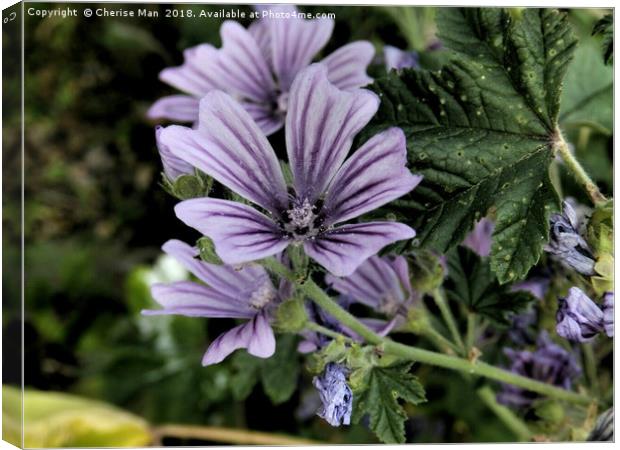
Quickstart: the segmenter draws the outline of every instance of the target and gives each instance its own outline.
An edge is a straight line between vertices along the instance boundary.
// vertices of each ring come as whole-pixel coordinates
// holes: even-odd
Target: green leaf
[[[602,46],[603,52],[603,57],[605,64],[610,65],[613,61],[613,15],[609,14],[602,18],[594,24],[592,35],[601,35],[603,38]]]
[[[404,425],[407,415],[398,401],[399,398],[414,405],[426,401],[424,389],[415,376],[408,373],[412,363],[400,363],[387,367],[374,367],[367,371],[367,382],[362,390],[354,391],[354,408],[353,419],[356,423],[367,413],[370,419],[370,427],[380,440],[385,443],[405,443]]]
[[[234,372],[231,378],[231,390],[236,401],[244,401],[251,393],[259,379],[260,373],[261,359],[254,357],[246,352],[236,352],[232,358],[232,365],[234,369]]]
[[[266,394],[274,404],[279,404],[287,401],[297,389],[300,370],[299,360],[296,348],[297,346],[297,340],[295,336],[291,335],[283,335],[278,338],[276,352],[272,357],[265,359],[261,367],[261,379],[263,388]]]
[[[596,42],[590,39],[581,42],[575,53],[575,59],[567,71],[562,98],[562,106],[560,116],[560,123],[565,127],[586,125],[596,129],[606,135],[610,135],[613,128],[613,68],[605,65],[595,49]]]
[[[377,80],[373,86],[383,100],[378,112],[364,135],[369,136],[390,126],[398,126],[405,131],[408,141],[408,159],[412,172],[424,175],[424,180],[412,193],[397,202],[396,215],[407,220],[417,231],[420,244],[444,252],[460,243],[476,221],[490,210],[495,213],[496,221],[490,265],[502,283],[522,278],[538,260],[548,236],[549,213],[559,208],[559,200],[549,178],[548,169],[553,157],[552,143],[557,137],[557,122],[562,81],[576,42],[564,15],[552,10],[526,9],[515,19],[504,9],[443,8],[438,11],[437,21],[441,40],[452,53],[450,62],[438,72],[407,70]]]
[[[486,258],[481,258],[475,253],[467,248],[459,246],[448,253],[448,280],[445,285],[449,299],[463,303],[472,312],[483,316],[500,326],[506,326],[510,324],[512,316],[523,309],[536,298],[524,291],[511,292],[507,285],[500,285],[493,274]]]
[[[115,407],[98,401],[58,392],[45,392],[28,389],[24,393],[24,447],[32,448],[55,447],[139,447],[149,445],[152,440],[148,424],[140,418]],[[3,437],[12,442],[19,442],[21,438],[20,392],[15,388],[3,385]]]

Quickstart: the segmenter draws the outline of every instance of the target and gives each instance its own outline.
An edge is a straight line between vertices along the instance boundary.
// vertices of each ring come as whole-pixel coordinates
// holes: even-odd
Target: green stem
[[[447,355],[397,343],[387,338],[383,338],[372,331],[336,303],[318,286],[311,280],[299,285],[301,290],[319,306],[343,324],[348,327],[371,344],[377,345],[384,351],[405,359],[492,379],[501,382],[515,385],[531,391],[559,399],[581,404],[589,404],[593,401],[589,397],[528,378],[493,366],[480,361],[471,361],[458,357]]]
[[[492,410],[509,429],[522,441],[530,441],[532,437],[532,434],[526,424],[507,407],[498,403],[496,400],[496,396],[492,389],[488,386],[484,386],[477,391],[478,396],[488,408]]]
[[[441,334],[434,329],[429,327],[422,332],[424,336],[433,341],[438,348],[445,352],[448,350],[454,354],[458,354],[462,351],[457,346]]]
[[[596,366],[597,368],[596,359],[592,345],[587,343],[581,345],[583,353],[584,366],[587,377],[591,387],[592,391],[597,393],[599,392],[598,379],[596,375]]]
[[[607,200],[593,180],[589,176],[570,150],[559,129],[556,132],[556,136],[554,144],[554,149],[560,154],[568,169],[578,183],[587,193],[594,205],[599,205]]]
[[[477,322],[476,319],[476,315],[472,313],[468,313],[467,316],[466,342],[466,351],[469,352],[474,345],[476,338],[476,326]]]
[[[463,342],[454,317],[446,300],[441,289],[438,288],[434,291],[432,296],[439,309],[446,324],[450,332],[455,343],[463,350],[465,355],[467,351]]]
[[[334,339],[342,339],[348,342],[353,342],[353,339],[349,338],[342,334],[327,328],[314,322],[309,322],[305,325],[307,329],[317,332],[330,337]]]

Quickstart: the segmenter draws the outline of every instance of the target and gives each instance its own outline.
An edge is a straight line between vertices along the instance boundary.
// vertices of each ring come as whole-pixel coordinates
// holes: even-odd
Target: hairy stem
[[[522,441],[530,441],[532,437],[532,434],[526,424],[507,407],[498,403],[496,400],[495,392],[488,386],[484,386],[477,391],[478,396],[488,408],[492,410],[505,425]]]
[[[317,285],[312,280],[308,281],[298,286],[301,290],[319,306],[357,334],[371,344],[377,345],[382,350],[405,359],[479,376],[518,386],[528,390],[559,399],[581,404],[590,404],[593,400],[586,396],[531,379],[493,366],[480,361],[470,361],[463,358],[447,355],[415,347],[405,345],[395,342],[388,338],[383,338],[372,331],[336,303]]]
[[[354,340],[342,334],[325,327],[314,322],[309,322],[306,324],[306,328],[334,339],[342,339],[348,342],[352,342]]]
[[[601,192],[595,182],[591,179],[582,166],[571,152],[559,129],[557,129],[555,139],[554,148],[561,156],[569,171],[578,183],[586,192],[595,206],[608,200]]]

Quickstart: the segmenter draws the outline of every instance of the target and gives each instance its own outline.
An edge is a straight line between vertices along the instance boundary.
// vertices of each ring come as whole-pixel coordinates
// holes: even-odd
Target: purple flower
[[[194,173],[194,169],[190,164],[175,156],[172,153],[168,147],[162,143],[160,137],[164,127],[160,126],[155,127],[156,138],[156,142],[164,170],[164,173],[169,180],[173,181],[182,175]]]
[[[159,310],[144,310],[143,315],[179,315],[197,317],[247,319],[247,322],[222,334],[212,342],[204,355],[202,362],[204,366],[220,362],[237,349],[244,348],[252,355],[263,358],[271,357],[275,350],[275,337],[269,322],[271,311],[276,305],[278,294],[265,270],[259,265],[247,265],[241,268],[208,264],[196,258],[198,251],[183,242],[176,240],[169,240],[162,248],[168,254],[174,257],[180,262],[194,275],[206,284],[188,281],[152,285],[151,289],[152,297],[164,308]]]
[[[406,68],[418,69],[420,67],[419,62],[419,56],[417,52],[413,51],[404,51],[389,45],[385,45],[383,48],[384,61],[387,72],[393,69],[399,71]]]
[[[346,370],[342,365],[334,363],[328,363],[321,375],[313,378],[313,383],[319,393],[323,405],[317,413],[318,416],[324,419],[332,426],[337,427],[343,424],[349,426],[352,409],[352,392],[346,381]]]
[[[614,337],[614,292],[606,292],[603,298],[603,303],[602,307],[603,313],[604,318],[603,319],[604,328],[605,332],[608,337]]]
[[[604,314],[601,308],[594,302],[582,291],[576,287],[569,288],[568,297],[559,299],[559,308],[556,314],[557,325],[556,330],[560,336],[571,341],[582,342],[587,342],[592,340],[596,335],[604,330]]]
[[[550,219],[551,225],[551,234],[549,243],[545,246],[544,250],[557,257],[564,264],[570,267],[583,275],[590,276],[595,274],[594,267],[595,261],[589,246],[579,233],[579,225],[577,215],[573,208],[566,200],[563,204],[563,214],[553,214]]]
[[[549,288],[550,282],[550,278],[540,275],[542,276],[533,276],[521,282],[515,283],[511,288],[511,292],[521,291],[525,291],[530,293],[534,296],[540,300],[543,300]]]
[[[462,245],[469,248],[481,257],[487,257],[490,253],[492,241],[492,234],[495,226],[494,222],[487,218],[483,218],[477,222],[473,229],[463,242]]]
[[[334,23],[332,19],[305,20],[292,14],[297,9],[291,5],[272,5],[267,12],[290,13],[290,17],[283,19],[264,14],[262,19],[254,21],[247,30],[235,21],[225,21],[220,28],[222,48],[217,49],[207,43],[185,50],[183,66],[164,69],[160,74],[160,79],[187,94],[164,97],[156,102],[147,113],[150,118],[163,118],[185,122],[196,122],[199,117],[199,100],[212,90],[222,90],[238,100],[266,135],[272,134],[283,126],[289,105],[290,88],[297,74],[309,65],[318,52],[325,46],[332,34]],[[327,69],[329,80],[340,89],[355,89],[366,85],[373,80],[366,73],[366,68],[374,56],[374,46],[368,41],[356,41],[341,47],[322,60]]]
[[[289,245],[302,245],[306,254],[337,276],[348,276],[365,260],[389,243],[414,237],[414,230],[403,224],[392,222],[369,222],[340,225],[399,197],[413,189],[423,177],[412,175],[406,167],[406,143],[404,133],[399,128],[390,128],[371,138],[345,161],[354,137],[368,122],[378,108],[379,100],[375,94],[361,89],[350,92],[339,90],[328,81],[325,66],[315,63],[300,74],[291,88],[289,108],[286,120],[286,147],[294,185],[287,187],[277,156],[264,135],[248,114],[228,95],[219,91],[209,92],[201,102],[198,129],[175,126],[166,127],[160,139],[173,153],[265,210],[265,214],[250,206],[237,202],[208,198],[191,199],[178,204],[174,210],[180,219],[212,239],[218,256],[227,264],[236,264],[264,258],[279,253]]]
[[[326,282],[334,289],[351,300],[368,306],[374,310],[383,314],[392,319],[406,317],[408,307],[414,299],[414,293],[410,282],[408,266],[405,258],[401,256],[395,258],[372,256],[359,266],[355,272],[348,276],[340,278],[330,275],[326,275]],[[398,320],[391,320],[387,322],[379,320],[365,319],[365,322],[382,335],[386,335],[397,324]]]
[[[581,372],[574,355],[552,342],[546,332],[541,332],[537,341],[537,347],[535,351],[519,351],[508,348],[503,351],[511,362],[510,370],[517,374],[560,387],[567,390],[571,388],[573,380],[579,376]],[[539,398],[539,394],[524,389],[513,385],[502,384],[502,391],[498,393],[497,399],[500,403],[520,407],[529,407],[535,400]]]

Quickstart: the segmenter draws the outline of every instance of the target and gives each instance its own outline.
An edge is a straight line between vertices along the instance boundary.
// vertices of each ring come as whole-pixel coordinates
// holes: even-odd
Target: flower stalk
[[[556,137],[554,143],[554,149],[562,158],[567,168],[578,183],[585,191],[595,206],[603,203],[608,200],[601,192],[596,184],[589,176],[583,167],[571,152],[559,128],[556,132]]]

